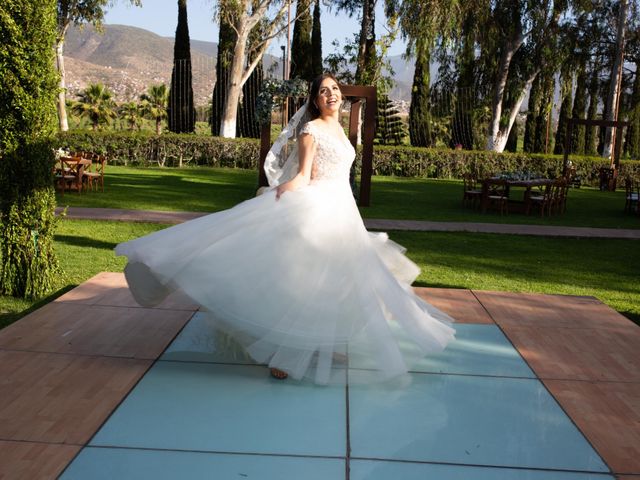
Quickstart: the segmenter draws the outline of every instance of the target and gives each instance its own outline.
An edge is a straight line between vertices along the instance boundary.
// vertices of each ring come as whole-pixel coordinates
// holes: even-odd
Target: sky
[[[170,37],[174,36],[177,23],[177,0],[142,0],[142,7],[134,7],[126,0],[117,0],[114,6],[108,9],[105,20],[106,24],[118,24],[139,27],[150,31],[162,36]],[[213,21],[214,0],[188,0],[188,18],[190,38],[194,40],[218,42],[218,26]],[[337,17],[334,12],[330,12],[323,6],[321,16],[323,47],[323,56],[333,52],[334,48],[331,44],[334,40],[339,40],[343,45],[346,37],[351,37],[360,30],[357,18],[350,18],[342,11]],[[386,33],[384,12],[381,6],[382,2],[378,2],[376,14],[376,35],[380,36]],[[286,38],[273,40],[267,52],[275,56],[281,56],[280,45],[284,45]],[[388,55],[399,55],[403,53],[404,49],[402,42],[397,40],[388,51]],[[292,0],[292,15],[295,15],[295,1]]]

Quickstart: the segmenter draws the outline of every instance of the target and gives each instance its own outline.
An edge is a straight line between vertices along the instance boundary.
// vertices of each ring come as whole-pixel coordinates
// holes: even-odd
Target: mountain
[[[104,25],[101,33],[88,24],[80,28],[76,27],[68,29],[64,49],[67,86],[70,98],[74,98],[76,94],[90,83],[102,82],[112,90],[117,102],[130,101],[138,98],[151,84],[160,83],[170,84],[173,62],[173,38],[169,39],[140,28],[118,25]],[[192,66],[195,104],[202,105],[209,101],[215,80],[215,58],[201,51],[217,51],[217,44],[211,43],[206,47],[192,47]],[[194,42],[202,45],[208,42]]]
[[[79,27],[71,27],[67,33],[64,50],[68,98],[73,100],[88,84],[100,82],[108,86],[113,92],[117,102],[136,100],[150,85],[158,83],[170,83],[173,61],[173,38],[163,37],[143,29],[129,26],[105,24],[100,32],[90,25]],[[196,105],[206,105],[210,100],[215,80],[215,69],[217,50],[217,43],[195,40],[191,40],[191,49],[194,96]],[[395,72],[396,87],[391,91],[390,98],[397,100],[409,101],[414,66],[397,55],[389,59]],[[264,55],[265,72],[272,71],[276,77],[281,70],[276,56]]]

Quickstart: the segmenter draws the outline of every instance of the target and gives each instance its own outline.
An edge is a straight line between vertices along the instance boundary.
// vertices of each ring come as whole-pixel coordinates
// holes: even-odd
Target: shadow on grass
[[[103,241],[87,237],[67,235],[61,235],[57,234],[55,237],[55,241],[63,244],[76,246],[81,247],[87,247],[108,250],[112,250],[116,247],[117,243]]]
[[[76,284],[71,284],[63,287],[47,296],[36,301],[28,308],[19,312],[4,313],[0,314],[0,329],[4,328],[56,299],[76,287]]]

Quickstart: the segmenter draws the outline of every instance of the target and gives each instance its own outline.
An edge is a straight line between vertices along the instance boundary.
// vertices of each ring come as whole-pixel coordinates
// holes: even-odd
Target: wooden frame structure
[[[363,100],[366,104],[364,115],[364,130],[362,140],[363,147],[362,152],[362,160],[359,201],[359,206],[370,206],[371,177],[373,172],[373,141],[375,136],[377,103],[377,88],[372,86],[348,85],[339,85],[343,96],[351,101],[351,109],[349,123],[349,139],[354,148],[357,148],[358,127]],[[268,182],[264,170],[264,162],[271,145],[271,124],[262,125],[259,167],[259,186],[267,186]]]

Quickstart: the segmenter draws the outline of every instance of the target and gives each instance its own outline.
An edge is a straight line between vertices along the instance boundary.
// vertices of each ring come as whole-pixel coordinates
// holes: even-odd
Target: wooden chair
[[[92,160],[91,164],[88,169],[83,172],[84,178],[89,188],[97,190],[98,183],[100,185],[102,193],[104,190],[104,170],[106,162],[106,157],[103,155],[94,154]]]
[[[539,208],[540,216],[543,217],[546,209],[549,215],[550,212],[553,194],[553,184],[548,184],[540,194],[530,195],[526,207],[526,214],[529,215],[533,207]]]
[[[564,213],[566,206],[566,196],[567,182],[564,177],[559,177],[553,182],[551,189],[551,196],[549,208],[549,214],[557,214]]]
[[[502,216],[504,212],[508,214],[508,202],[509,198],[506,192],[508,191],[506,180],[493,180],[485,179],[483,182],[482,194],[483,208],[483,212],[488,207],[494,207],[499,211]]]
[[[625,212],[630,213],[638,210],[639,196],[639,191],[640,183],[636,182],[630,177],[626,177],[624,182],[625,186]]]
[[[54,168],[55,185],[61,192],[62,197],[68,187],[71,191],[71,184],[77,180],[77,176],[65,166],[65,163],[60,159],[56,164]]]
[[[469,204],[475,208],[479,206],[482,199],[482,187],[479,183],[476,177],[470,174],[465,174],[463,177],[463,207],[465,207]]]

